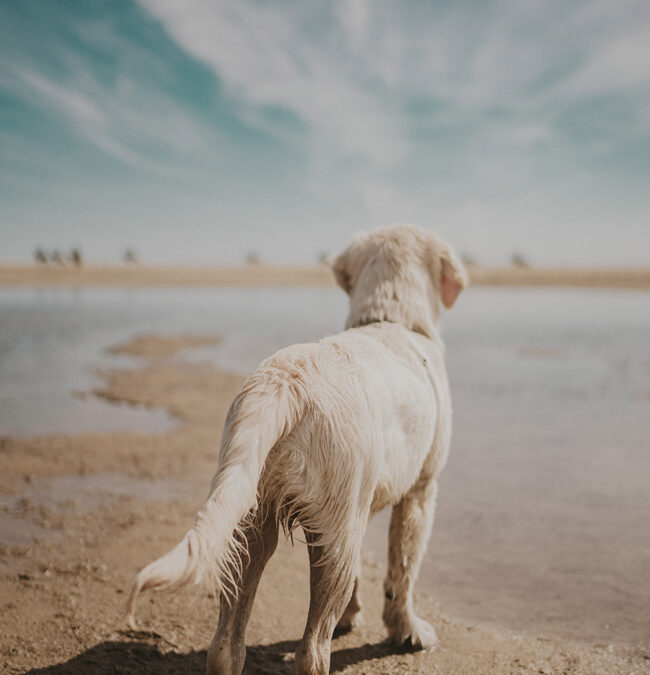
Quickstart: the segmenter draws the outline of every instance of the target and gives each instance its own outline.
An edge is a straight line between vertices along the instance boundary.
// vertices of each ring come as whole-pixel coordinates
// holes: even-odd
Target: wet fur
[[[126,607],[129,624],[134,626],[135,599],[143,589],[171,590],[209,578],[222,594],[219,627],[208,653],[208,673],[241,673],[245,657],[244,635],[259,577],[276,544],[279,527],[288,532],[299,523],[308,539],[311,567],[311,601],[305,634],[296,654],[297,673],[327,674],[334,627],[349,630],[359,621],[361,604],[357,593],[361,543],[369,517],[389,505],[393,506],[389,537],[389,567],[384,586],[386,597],[383,618],[391,637],[398,643],[410,642],[414,647],[432,647],[437,639],[433,628],[414,614],[413,587],[431,529],[437,489],[436,478],[448,458],[451,430],[451,404],[444,362],[444,348],[438,332],[441,305],[450,308],[467,282],[465,270],[450,246],[434,234],[412,226],[397,226],[357,236],[350,246],[332,262],[335,278],[351,299],[346,331],[315,343],[290,346],[267,359],[246,380],[227,414],[217,469],[208,498],[194,526],[174,549],[139,572]]]

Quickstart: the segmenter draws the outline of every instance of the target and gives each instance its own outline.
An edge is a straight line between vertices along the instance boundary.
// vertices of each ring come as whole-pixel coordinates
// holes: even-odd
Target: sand
[[[313,286],[330,285],[334,283],[330,269],[326,264],[310,266],[286,266],[252,265],[242,267],[114,266],[85,266],[80,268],[45,265],[6,265],[0,265],[0,286],[57,287],[103,287],[226,286],[240,285],[249,286],[290,285]],[[471,282],[476,285],[545,286],[561,286],[650,289],[650,268],[500,267],[468,266]]]
[[[139,607],[140,632],[126,631],[121,619],[125,596],[137,570],[176,543],[191,524],[206,493],[216,462],[219,435],[228,405],[242,378],[218,371],[205,364],[186,364],[171,357],[184,346],[202,344],[202,337],[169,338],[150,336],[117,349],[143,357],[140,369],[107,372],[105,385],[97,394],[108,399],[167,409],[181,422],[174,431],[163,434],[118,433],[78,436],[47,436],[24,439],[2,438],[0,448],[0,528],[4,545],[0,553],[0,592],[3,630],[0,634],[0,659],[5,673],[202,673],[206,649],[216,625],[219,604],[208,588],[192,587],[173,594],[143,595]],[[497,674],[524,673],[613,674],[650,672],[650,654],[641,649],[610,645],[597,646],[490,629],[454,620],[429,595],[417,595],[418,611],[435,625],[441,642],[435,651],[410,653],[387,644],[381,621],[383,561],[365,559],[362,589],[366,625],[334,640],[331,672],[357,674],[420,673]],[[292,657],[306,617],[308,581],[307,555],[303,544],[281,543],[263,578],[247,634],[249,673],[293,673]]]

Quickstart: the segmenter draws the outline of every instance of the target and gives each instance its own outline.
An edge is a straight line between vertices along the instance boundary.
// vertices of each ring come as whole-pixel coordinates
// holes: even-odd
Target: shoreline
[[[86,266],[82,268],[0,264],[0,287],[74,288],[93,287],[258,286],[327,286],[335,284],[330,269],[326,264],[308,266],[283,266],[257,265],[224,267],[132,266]],[[540,286],[635,289],[650,289],[650,268],[511,267],[492,267],[468,266],[471,284],[477,286]]]
[[[0,556],[0,591],[7,628],[0,637],[0,647],[9,673],[21,673],[31,668],[50,675],[96,672],[152,673],[203,672],[206,647],[215,628],[218,609],[213,595],[204,587],[182,589],[174,594],[147,594],[139,604],[140,631],[125,631],[121,616],[125,596],[137,570],[177,543],[194,519],[217,463],[218,433],[231,400],[243,378],[205,365],[169,360],[182,349],[216,338],[189,336],[171,338],[148,336],[113,347],[113,352],[139,354],[141,367],[108,371],[104,385],[94,393],[107,399],[165,409],[180,420],[179,428],[160,435],[129,432],[0,439],[0,515],[24,524],[23,532],[32,533],[35,540],[3,545]],[[332,672],[377,675],[418,672],[458,672],[513,675],[522,672],[562,672],[572,674],[647,673],[648,657],[641,649],[619,645],[595,645],[524,634],[452,619],[427,593],[417,593],[418,611],[435,625],[441,642],[434,652],[410,652],[387,645],[381,619],[383,564],[365,558],[362,587],[366,625],[333,641]],[[293,547],[282,540],[263,577],[247,633],[248,673],[293,673],[291,655],[303,630],[308,601],[308,568],[305,547],[298,543]]]

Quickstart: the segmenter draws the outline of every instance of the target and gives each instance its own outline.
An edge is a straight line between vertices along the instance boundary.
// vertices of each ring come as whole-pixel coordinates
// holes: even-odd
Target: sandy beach
[[[149,287],[200,286],[282,286],[290,285],[311,286],[330,285],[334,283],[330,269],[326,264],[310,266],[272,266],[264,264],[234,267],[108,266],[85,266],[80,268],[57,266],[45,266],[0,264],[0,286],[55,287]],[[515,267],[494,267],[468,266],[471,284],[481,286],[559,286],[644,289],[650,288],[650,268]]]
[[[215,340],[214,336],[152,337],[110,347],[115,351],[139,356],[141,367],[105,372],[105,384],[95,393],[107,399],[154,408],[166,408],[179,421],[178,427],[165,434],[117,433],[0,440],[0,517],[7,540],[1,552],[0,589],[4,627],[0,643],[6,673],[203,673],[205,651],[216,625],[218,605],[209,588],[189,588],[172,595],[146,595],[139,606],[140,632],[127,631],[120,619],[125,597],[136,570],[174,545],[190,525],[206,493],[216,462],[219,436],[226,410],[241,378],[205,365],[177,361],[172,358],[180,349]],[[642,648],[602,644],[591,645],[488,628],[455,619],[432,596],[418,595],[418,610],[435,625],[441,642],[431,653],[399,651],[386,642],[381,620],[383,560],[365,559],[362,585],[365,625],[333,642],[332,672],[365,674],[398,673],[521,673],[612,674],[650,672],[650,654]],[[249,673],[293,673],[292,655],[302,632],[307,606],[308,572],[305,546],[283,542],[270,563],[262,581],[247,636]]]

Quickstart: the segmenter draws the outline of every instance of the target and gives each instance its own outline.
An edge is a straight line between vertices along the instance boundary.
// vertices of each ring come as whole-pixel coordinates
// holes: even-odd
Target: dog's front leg
[[[437,637],[434,629],[429,623],[417,617],[413,605],[413,592],[422,559],[430,534],[434,516],[437,488],[437,483],[433,480],[425,483],[418,482],[393,509],[389,533],[389,563],[388,572],[384,584],[385,596],[383,619],[391,638],[400,645],[409,641],[414,648],[432,648],[437,643]]]
[[[266,564],[276,548],[278,539],[278,527],[273,513],[265,519],[259,519],[245,530],[249,556],[245,556],[240,589],[236,598],[229,605],[227,599],[221,596],[218,627],[207,654],[207,675],[240,675],[243,670],[246,656],[245,641],[245,633],[259,581]]]

